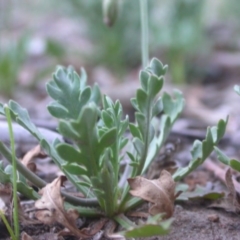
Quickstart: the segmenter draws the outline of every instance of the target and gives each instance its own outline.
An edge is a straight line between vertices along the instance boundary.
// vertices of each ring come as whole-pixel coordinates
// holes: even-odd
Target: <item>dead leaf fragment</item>
[[[211,214],[207,216],[207,219],[211,222],[219,222],[220,218],[219,219],[219,215],[215,214]]]
[[[21,236],[21,240],[32,240],[34,239],[25,232],[22,232]]]
[[[33,172],[36,172],[36,164],[33,162],[32,162],[35,157],[42,157],[40,158],[46,157],[46,153],[45,155],[41,150],[41,149],[40,145],[38,145],[32,149],[25,154],[21,162],[22,162],[23,165],[27,167],[27,168]]]
[[[133,178],[128,179],[128,183],[129,183],[131,189],[130,192],[133,196],[142,198],[143,199],[151,203],[152,203],[152,205],[149,209],[149,213],[152,215],[160,214],[161,213],[165,213],[165,218],[170,218],[173,214],[174,209],[174,205],[175,195],[174,197],[175,189],[175,183],[171,175],[168,171],[164,170],[163,170],[159,178],[154,180],[149,180],[140,176]]]
[[[104,230],[104,234],[103,234],[105,238],[115,240],[125,240],[126,238],[118,233],[114,233],[115,228],[116,230],[117,225],[115,221],[111,220],[109,221],[108,221],[106,225]]]
[[[225,176],[226,185],[229,191],[228,198],[230,202],[231,200],[233,207],[234,207],[236,212],[240,212],[240,195],[235,189],[233,182],[231,169],[228,169]]]
[[[232,174],[231,169],[229,169],[226,171],[225,178],[225,182],[229,192],[224,199],[216,203],[211,204],[211,206],[209,207],[225,209],[226,211],[238,213],[240,212],[240,193],[236,191],[234,184],[234,180],[232,178]]]
[[[92,235],[84,233],[76,227],[76,220],[79,215],[77,211],[73,209],[69,209],[68,211],[65,211],[64,206],[64,201],[62,197],[60,192],[60,188],[66,179],[65,175],[60,177],[56,178],[52,183],[48,184],[38,193],[42,195],[41,199],[37,200],[35,204],[36,209],[38,209],[35,215],[37,219],[46,224],[52,224],[56,222],[61,224],[70,231],[72,235],[83,238],[88,238]]]

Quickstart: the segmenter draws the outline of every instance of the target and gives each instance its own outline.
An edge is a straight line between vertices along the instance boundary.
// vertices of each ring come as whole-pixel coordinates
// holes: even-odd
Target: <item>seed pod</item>
[[[118,13],[118,0],[103,0],[103,20],[106,25],[110,27],[115,23]]]

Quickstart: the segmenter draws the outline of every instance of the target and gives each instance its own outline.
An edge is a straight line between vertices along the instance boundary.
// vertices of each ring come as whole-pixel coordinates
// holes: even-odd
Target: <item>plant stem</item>
[[[12,239],[13,240],[17,240],[16,236],[15,236],[13,231],[8,222],[3,212],[0,210],[0,217],[5,225]]]
[[[17,158],[15,158],[18,171],[26,178],[36,186],[39,188],[41,188],[45,187],[47,183],[32,172],[25,167]],[[63,191],[61,191],[62,195],[64,196],[66,201],[75,205],[85,206],[89,206],[89,207],[93,206],[97,206],[99,205],[97,199],[93,198],[89,199],[83,199],[72,196]],[[0,143],[0,150],[1,154],[5,157],[8,162],[12,164],[13,160],[12,162],[11,154],[5,145],[1,142]]]
[[[12,123],[10,112],[10,111],[7,105],[4,108],[7,119],[9,131],[11,146],[12,161],[13,173],[12,172],[13,176],[13,199],[14,209],[13,214],[14,224],[14,228],[16,239],[19,239],[19,233],[20,235],[19,228],[19,223],[18,208],[18,204],[17,185],[17,167],[16,162],[15,147],[14,136],[13,132]]]
[[[143,69],[147,67],[149,60],[149,47],[148,30],[148,0],[140,0],[140,9],[141,27],[141,47],[142,61],[142,65]]]

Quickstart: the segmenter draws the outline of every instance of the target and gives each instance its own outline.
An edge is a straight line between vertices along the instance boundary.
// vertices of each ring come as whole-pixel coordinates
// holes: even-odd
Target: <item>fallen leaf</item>
[[[240,195],[235,189],[232,178],[232,173],[230,168],[229,168],[226,173],[225,177],[226,183],[226,185],[229,191],[228,198],[232,203],[233,207],[235,208],[235,212],[240,212]]]
[[[27,167],[27,168],[33,172],[36,172],[36,164],[33,162],[32,162],[35,157],[39,157],[41,158],[46,157],[46,153],[45,155],[41,150],[41,149],[40,145],[38,145],[32,149],[25,154],[21,161],[23,165]]]
[[[238,213],[240,212],[240,194],[236,190],[233,182],[231,169],[230,168],[226,171],[225,178],[226,185],[227,187],[229,192],[226,197],[219,202],[217,203],[212,204],[210,207],[219,208],[225,209],[226,211]]]
[[[153,204],[149,207],[149,213],[152,215],[160,214],[161,213],[165,213],[165,218],[170,218],[173,214],[174,209],[175,191],[175,183],[170,173],[163,169],[159,178],[154,180],[149,180],[140,176],[133,178],[127,179],[131,189],[130,192],[133,196],[141,198]]]
[[[108,221],[106,225],[104,230],[104,234],[103,234],[105,238],[115,240],[125,240],[126,238],[122,235],[118,233],[114,233],[115,228],[116,230],[117,224],[115,221],[111,220],[109,221]]]
[[[79,230],[76,225],[76,220],[79,216],[78,212],[72,208],[65,212],[64,205],[64,201],[62,197],[60,192],[60,188],[65,180],[66,180],[66,176],[60,176],[55,179],[52,183],[48,184],[42,189],[38,192],[43,197],[35,202],[35,208],[38,210],[35,214],[36,218],[45,224],[52,224],[56,222],[60,223],[66,228],[75,236],[83,238],[88,238],[92,235],[82,232],[86,230]]]
[[[89,227],[87,228],[82,229],[81,232],[81,233],[89,236],[93,236],[100,231],[108,220],[109,219],[103,218],[99,220],[98,220],[95,222],[91,223]],[[64,229],[58,233],[58,236],[64,236],[75,235],[69,231],[70,230],[66,228]]]
[[[158,236],[165,235],[169,233],[171,224],[172,224],[173,220],[172,218],[162,221],[162,217],[161,214],[157,214],[157,215],[148,218],[147,222],[143,224],[126,230],[127,231],[120,232],[117,234],[124,236],[128,239],[133,238],[140,238]]]

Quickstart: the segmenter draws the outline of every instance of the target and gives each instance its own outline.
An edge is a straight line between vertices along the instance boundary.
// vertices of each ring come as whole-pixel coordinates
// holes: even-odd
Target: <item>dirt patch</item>
[[[240,220],[239,215],[216,210],[207,208],[206,206],[202,206],[176,205],[174,216],[175,220],[172,226],[172,230],[168,236],[153,238],[151,240],[155,239],[164,240],[171,240],[175,239],[182,240],[197,240],[201,239],[208,240],[240,240]]]

